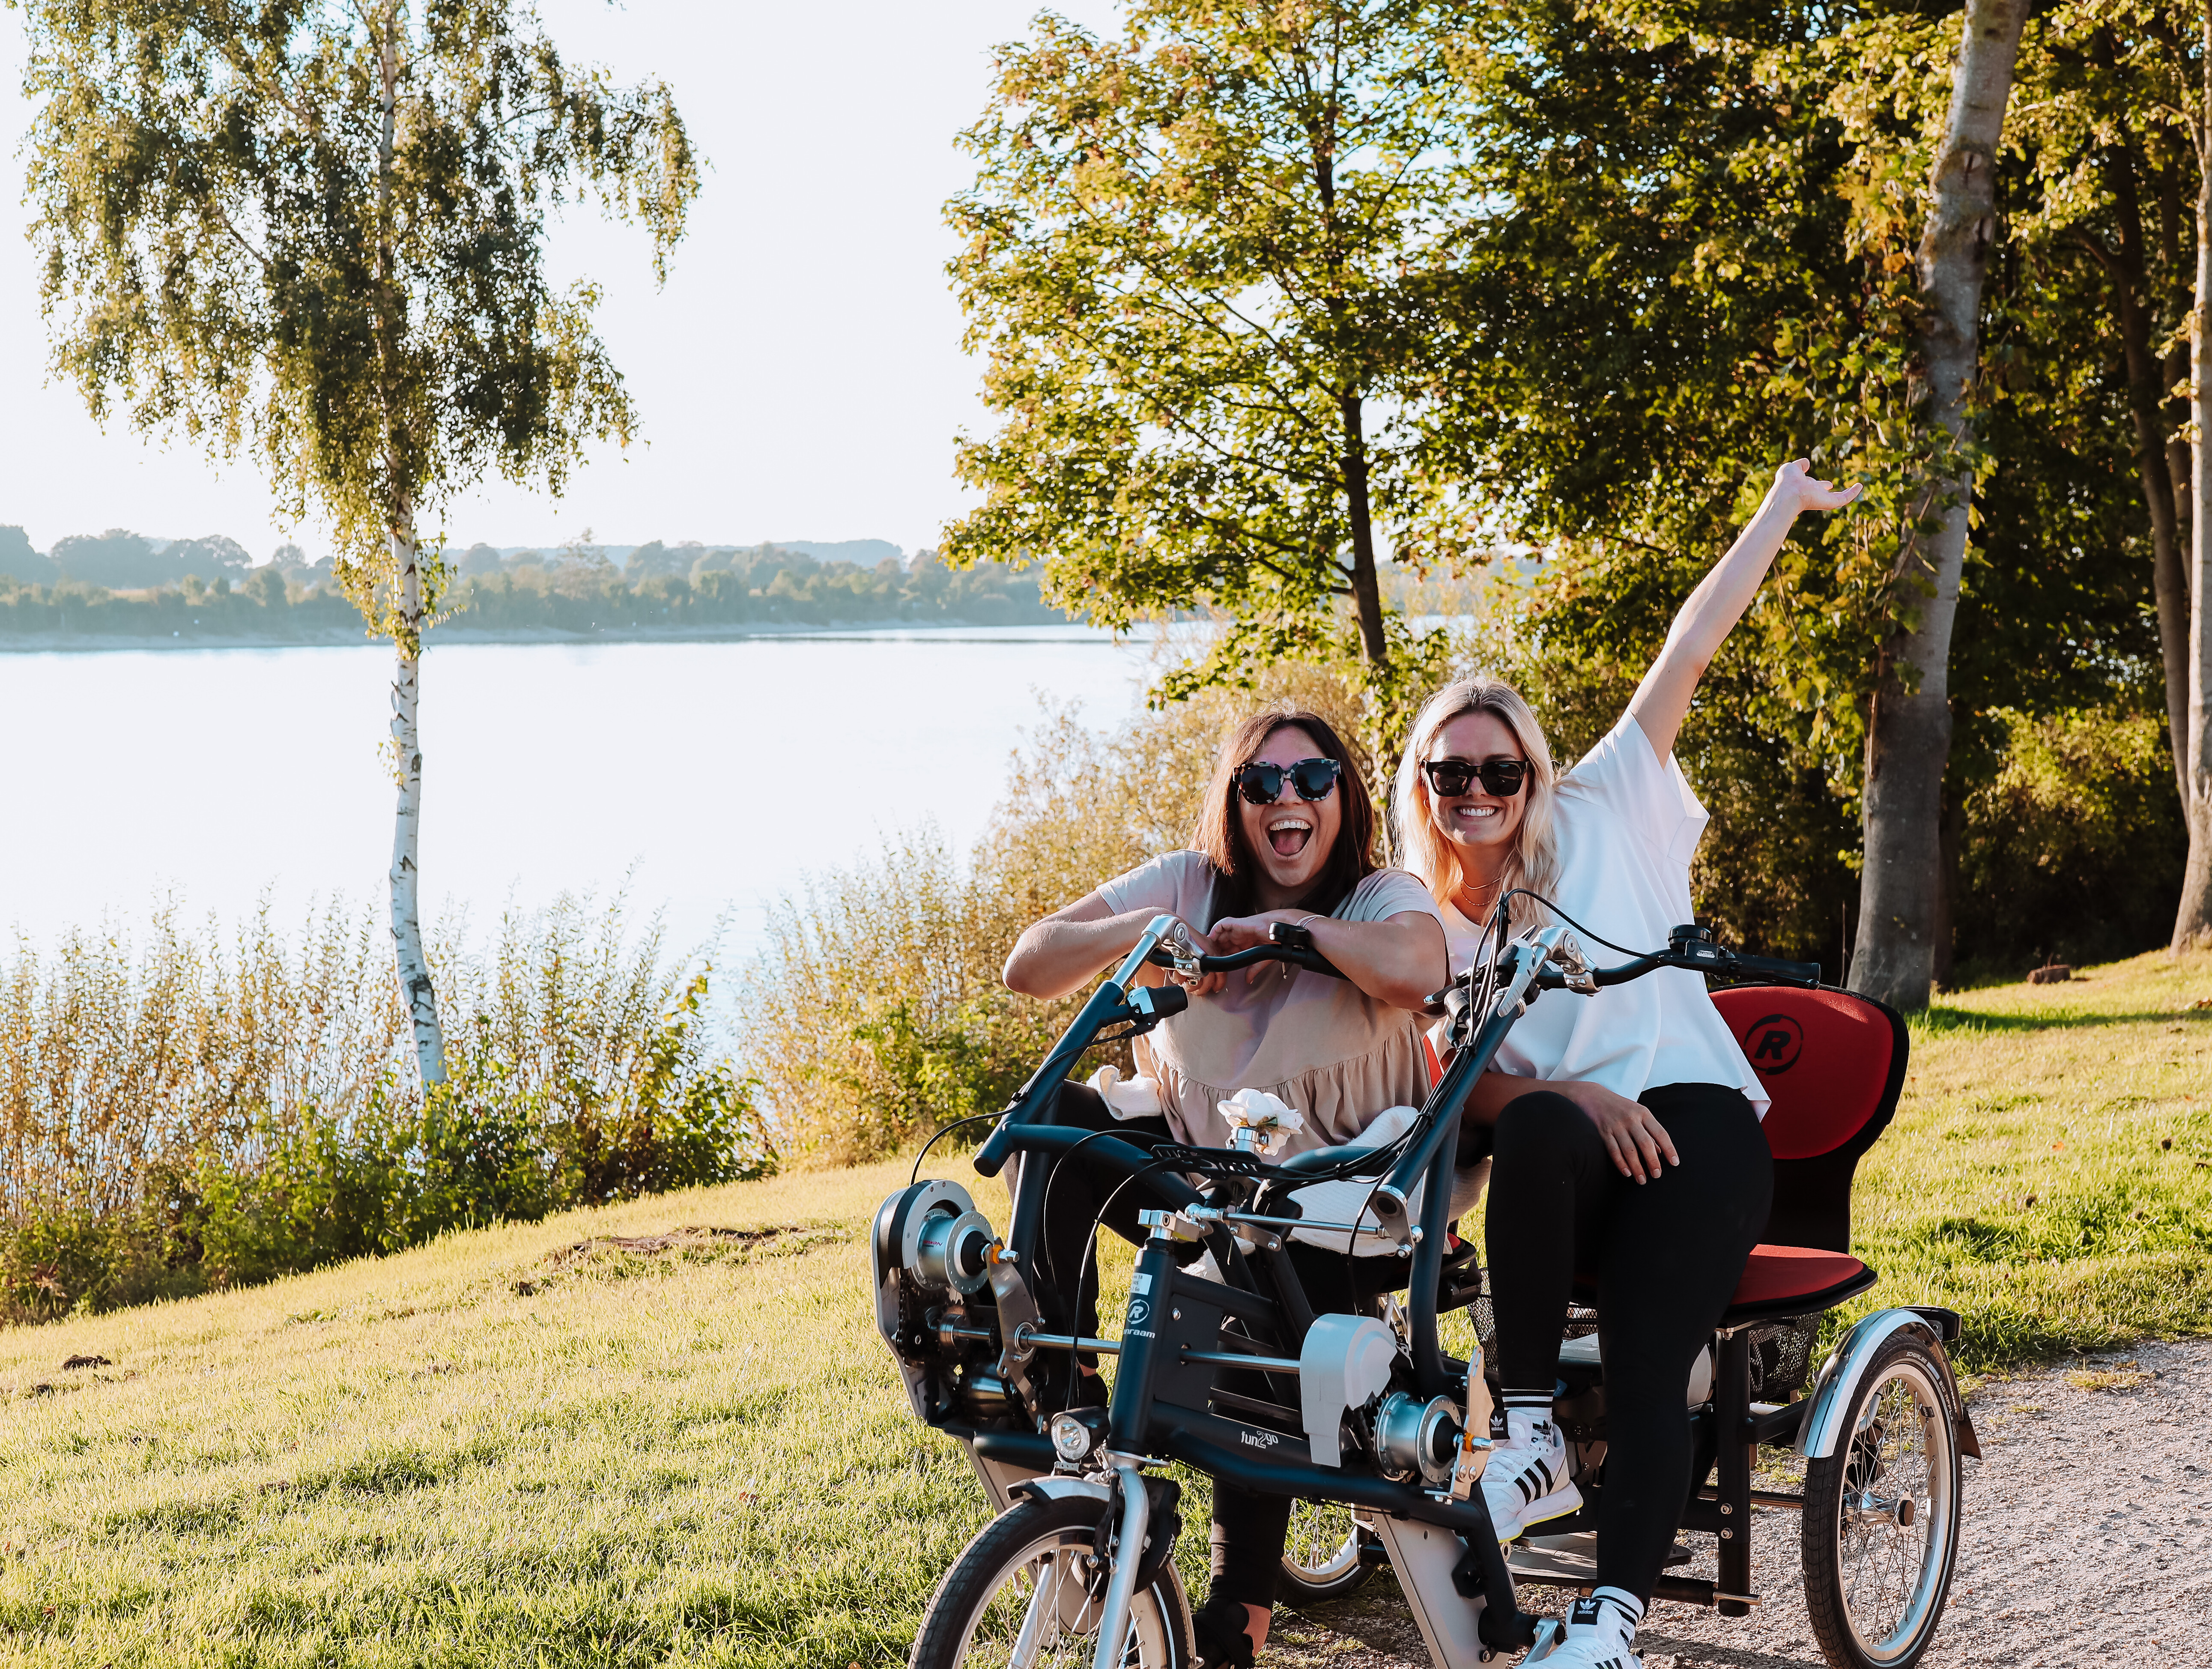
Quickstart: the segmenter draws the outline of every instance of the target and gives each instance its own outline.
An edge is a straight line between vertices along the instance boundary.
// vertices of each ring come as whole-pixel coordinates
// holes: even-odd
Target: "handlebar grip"
[[[1269,936],[1271,943],[1294,949],[1310,951],[1315,949],[1313,938],[1310,930],[1302,925],[1278,921],[1271,924]]]
[[[1737,973],[1762,974],[1782,983],[1812,987],[1820,984],[1821,964],[1739,954],[1732,958]]]

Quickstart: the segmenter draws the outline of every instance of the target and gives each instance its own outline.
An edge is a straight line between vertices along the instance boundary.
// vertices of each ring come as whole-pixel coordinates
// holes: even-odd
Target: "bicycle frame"
[[[1094,1042],[1147,1030],[1186,1004],[1181,989],[1133,986],[1179,924],[1160,915],[1076,1017],[973,1157],[977,1173],[993,1176],[1018,1156],[1008,1235],[977,1255],[932,1243],[961,1293],[990,1300],[989,1326],[975,1326],[958,1296],[912,1320],[902,1259],[915,1187],[886,1201],[876,1225],[879,1320],[896,1353],[903,1339],[999,1352],[994,1363],[941,1375],[934,1405],[917,1369],[907,1376],[918,1416],[967,1444],[998,1505],[1006,1505],[1011,1472],[1087,1472],[1121,1499],[1123,1546],[1142,1545],[1146,1507],[1141,1468],[1176,1460],[1255,1492],[1340,1503],[1367,1511],[1387,1541],[1437,1663],[1453,1666],[1531,1643],[1536,1623],[1515,1604],[1513,1579],[1471,1472],[1442,1485],[1420,1466],[1401,1480],[1367,1455],[1316,1456],[1302,1411],[1303,1346],[1316,1320],[1279,1229],[1300,1219],[1293,1192],[1318,1180],[1382,1173],[1352,1225],[1323,1224],[1410,1252],[1407,1367],[1389,1377],[1421,1405],[1468,1405],[1468,1364],[1445,1357],[1438,1342],[1439,1297],[1462,1109],[1535,990],[1590,990],[1667,965],[1716,970],[1715,947],[1683,948],[1595,973],[1562,928],[1504,948],[1486,981],[1478,1014],[1473,979],[1438,996],[1453,1021],[1454,1056],[1403,1137],[1380,1150],[1314,1150],[1272,1165],[1253,1152],[1193,1148],[1133,1131],[1107,1134],[1043,1123],[1071,1067]],[[1024,1271],[1036,1267],[1053,1168],[1080,1146],[1086,1160],[1145,1187],[1153,1199],[1118,1341],[1043,1332]],[[1107,1418],[1080,1455],[1066,1454],[1019,1416],[1036,1405],[1030,1371],[1042,1351],[1118,1355]],[[1202,962],[1209,973],[1277,959],[1334,974],[1311,950],[1280,944]],[[1135,1566],[1127,1560],[1105,1595],[1101,1640],[1114,1638]],[[1217,1279],[1188,1268],[1194,1241],[1212,1253]]]

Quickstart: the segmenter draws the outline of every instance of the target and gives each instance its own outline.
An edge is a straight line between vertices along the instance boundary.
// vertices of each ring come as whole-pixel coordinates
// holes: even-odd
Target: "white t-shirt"
[[[1709,817],[1671,756],[1662,764],[1635,717],[1626,715],[1559,782],[1553,816],[1561,871],[1552,894],[1564,913],[1601,937],[1639,954],[1664,948],[1670,928],[1693,919],[1688,868]],[[1513,1028],[1494,1061],[1498,1071],[1539,1079],[1593,1081],[1632,1100],[1648,1089],[1674,1083],[1711,1083],[1740,1088],[1763,1119],[1769,1100],[1697,973],[1670,968],[1586,997],[1564,991],[1543,992]],[[1445,923],[1454,974],[1463,973],[1480,937],[1477,926],[1448,907]],[[1602,965],[1626,960],[1578,932],[1593,962]]]

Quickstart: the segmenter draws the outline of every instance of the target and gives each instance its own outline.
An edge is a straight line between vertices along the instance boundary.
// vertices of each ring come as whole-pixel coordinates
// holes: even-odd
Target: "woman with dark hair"
[[[1277,964],[1188,981],[1194,1001],[1134,1046],[1145,1108],[1110,1108],[1098,1092],[1072,1082],[1061,1089],[1055,1121],[1094,1130],[1136,1127],[1198,1145],[1226,1146],[1231,1133],[1220,1105],[1242,1091],[1268,1091],[1303,1117],[1279,1152],[1349,1143],[1388,1108],[1418,1106],[1430,1085],[1417,1008],[1446,980],[1446,949],[1440,911],[1421,881],[1374,864],[1375,813],[1365,786],[1337,733],[1316,714],[1280,710],[1248,719],[1224,742],[1194,835],[1193,848],[1151,859],[1030,927],[1015,944],[1003,974],[1011,990],[1044,999],[1069,993],[1126,955],[1156,914],[1178,916],[1200,949],[1222,955],[1266,943],[1276,921],[1301,925],[1345,979],[1333,979]],[[1287,1498],[1252,1496],[1216,1481],[1212,1593],[1194,1617],[1202,1664],[1249,1665],[1266,1635],[1290,1507]],[[1094,1221],[1139,1242],[1139,1211],[1158,1202],[1077,1158],[1058,1168],[1048,1196],[1037,1297],[1049,1326],[1096,1334],[1097,1259],[1086,1255]],[[1353,1266],[1397,1261],[1346,1258],[1293,1243],[1293,1255],[1319,1309],[1348,1309],[1359,1294],[1403,1284]],[[1076,1399],[1103,1401],[1091,1364],[1085,1363]]]

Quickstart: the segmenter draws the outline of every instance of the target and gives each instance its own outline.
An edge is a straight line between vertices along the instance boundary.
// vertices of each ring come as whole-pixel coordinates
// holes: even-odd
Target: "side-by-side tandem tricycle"
[[[1490,1444],[1495,1386],[1439,1346],[1438,1314],[1478,1301],[1481,1279],[1449,1219],[1462,1105],[1525,1008],[1675,968],[1733,982],[1715,998],[1768,1089],[1777,1185],[1772,1217],[1686,1391],[1698,1458],[1680,1529],[1714,1539],[1714,1578],[1663,1575],[1654,1596],[1743,1617],[1756,1604],[1749,1531],[1754,1508],[1800,1514],[1806,1599],[1814,1635],[1836,1669],[1907,1669],[1927,1652],[1942,1612],[1960,1539],[1962,1454],[1979,1454],[1946,1352],[1959,1318],[1933,1307],[1885,1308],[1856,1321],[1813,1376],[1808,1352],[1824,1313],[1870,1288],[1875,1274],[1847,1251],[1854,1165],[1890,1120],[1905,1074],[1906,1032],[1887,1007],[1817,985],[1818,968],[1734,954],[1698,927],[1676,928],[1666,949],[1601,968],[1564,926],[1515,943],[1438,997],[1450,1044],[1432,1091],[1403,1133],[1376,1146],[1309,1150],[1273,1163],[1249,1129],[1219,1149],[1047,1123],[1059,1086],[1086,1049],[1150,1029],[1187,1004],[1180,986],[1139,982],[1147,964],[1206,974],[1271,960],[1334,974],[1297,929],[1278,926],[1277,942],[1225,956],[1196,956],[1172,916],[1159,916],[1085,1006],[974,1156],[984,1176],[1013,1164],[1012,1227],[1000,1237],[957,1183],[918,1180],[882,1204],[871,1241],[877,1319],[921,1419],[963,1444],[997,1514],[948,1571],[929,1606],[910,1660],[916,1669],[969,1665],[1182,1669],[1194,1662],[1188,1601],[1170,1555],[1182,1519],[1170,1462],[1301,1503],[1298,1524],[1341,1526],[1294,1539],[1286,1586],[1305,1594],[1346,1586],[1387,1557],[1438,1669],[1460,1669],[1529,1647],[1538,1623],[1516,1604],[1516,1582],[1589,1590],[1607,1444],[1603,1365],[1586,1324],[1562,1342],[1556,1417],[1571,1446],[1584,1507],[1509,1549],[1498,1543],[1477,1481]],[[1117,1339],[1045,1331],[1033,1278],[1052,1168],[1079,1146],[1091,1162],[1142,1182],[1154,1199]],[[1405,1302],[1381,1297],[1358,1314],[1315,1314],[1282,1240],[1298,1229],[1329,1232],[1403,1259]],[[1109,1406],[1066,1406],[1076,1351],[1116,1359]],[[1346,1222],[1310,1219],[1297,1196],[1317,1183],[1358,1181],[1367,1203]],[[1753,1486],[1759,1446],[1793,1448],[1805,1461],[1802,1492]]]

